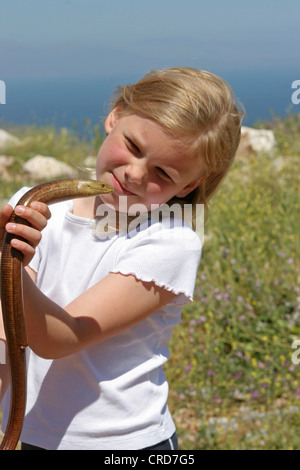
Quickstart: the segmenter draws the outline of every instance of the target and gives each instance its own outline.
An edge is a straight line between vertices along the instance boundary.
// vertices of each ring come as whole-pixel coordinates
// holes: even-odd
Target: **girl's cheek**
[[[112,165],[113,166],[126,164],[127,160],[128,160],[127,155],[127,151],[120,144],[116,143],[110,143],[110,145],[105,146],[105,144],[102,146],[98,154],[98,161],[102,161]]]
[[[165,203],[173,197],[173,195],[168,193],[170,192],[163,188],[158,184],[156,183],[149,183],[147,189],[147,196],[146,196],[148,200],[151,204],[158,204],[160,205]]]

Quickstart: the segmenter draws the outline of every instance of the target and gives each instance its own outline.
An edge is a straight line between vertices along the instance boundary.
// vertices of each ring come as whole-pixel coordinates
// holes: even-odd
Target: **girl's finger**
[[[49,220],[51,216],[51,213],[49,208],[48,205],[42,202],[37,201],[33,201],[30,205],[30,207],[37,211],[46,217],[47,220]]]
[[[24,239],[33,247],[37,246],[41,239],[41,232],[38,230],[33,228],[26,225],[12,223],[8,223],[6,226],[6,230],[11,234],[22,237]]]
[[[11,246],[16,249],[22,253],[24,257],[23,262],[24,266],[26,266],[30,261],[33,257],[35,253],[35,248],[30,245],[24,241],[17,239],[12,239],[11,242]]]
[[[47,220],[49,220],[51,216],[50,210],[46,204],[38,202],[34,202],[31,207],[25,206],[16,206],[15,213],[24,219],[25,219],[35,228],[39,230],[44,229],[47,224]]]

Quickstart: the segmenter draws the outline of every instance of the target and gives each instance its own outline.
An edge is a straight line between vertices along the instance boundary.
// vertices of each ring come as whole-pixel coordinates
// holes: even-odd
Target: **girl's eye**
[[[159,167],[157,167],[157,171],[160,177],[165,180],[169,182],[173,181],[172,180],[172,179],[168,174],[167,172],[166,174],[166,171]]]
[[[138,154],[142,153],[141,152],[139,148],[132,140],[127,137],[126,140],[127,145],[131,151],[132,150],[134,153]]]

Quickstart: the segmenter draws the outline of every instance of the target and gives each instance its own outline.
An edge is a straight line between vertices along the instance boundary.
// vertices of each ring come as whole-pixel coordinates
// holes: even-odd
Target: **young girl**
[[[20,190],[0,214],[0,238],[3,238],[4,226],[9,232],[25,237],[27,243],[13,239],[11,244],[24,254],[24,310],[28,340],[28,394],[26,416],[21,437],[24,449],[170,449],[177,448],[175,426],[167,407],[168,386],[162,367],[168,358],[167,344],[174,326],[178,323],[183,305],[192,300],[196,276],[201,253],[201,240],[185,220],[175,223],[163,215],[153,220],[151,212],[165,204],[206,205],[230,167],[237,149],[240,137],[241,118],[230,87],[221,79],[210,73],[189,68],[174,68],[150,72],[136,84],[120,88],[105,123],[106,138],[99,151],[96,171],[97,179],[112,186],[114,192],[92,198],[64,202],[51,206],[51,212],[44,203],[32,203],[31,207],[17,207],[16,211],[31,223],[31,227],[7,224],[12,208],[27,188]],[[148,215],[130,231],[129,218],[126,227],[112,221],[112,207],[119,219],[131,212]],[[2,396],[8,386],[7,367],[2,366]],[[3,400],[3,424],[7,420],[9,400],[8,391]],[[0,338],[4,338],[3,328],[0,324]]]

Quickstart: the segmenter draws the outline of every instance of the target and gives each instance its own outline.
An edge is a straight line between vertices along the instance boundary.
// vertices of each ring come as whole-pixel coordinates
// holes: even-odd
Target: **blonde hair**
[[[195,165],[195,176],[198,172],[198,177],[203,177],[201,185],[184,198],[175,198],[168,202],[174,202],[195,204],[202,203],[205,207],[227,173],[236,153],[240,140],[242,112],[238,108],[232,89],[225,80],[211,73],[187,67],[183,68],[173,68],[151,71],[135,84],[118,87],[111,104],[113,108],[120,108],[122,113],[137,114],[152,119],[163,127],[166,132],[171,134],[186,155],[192,157]]]

